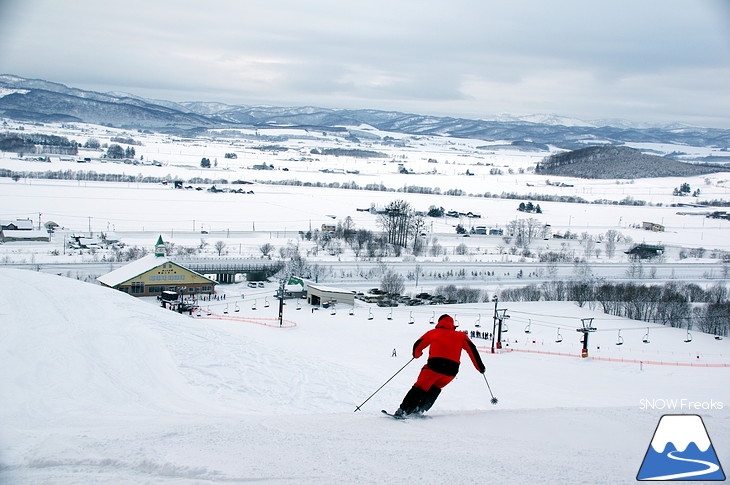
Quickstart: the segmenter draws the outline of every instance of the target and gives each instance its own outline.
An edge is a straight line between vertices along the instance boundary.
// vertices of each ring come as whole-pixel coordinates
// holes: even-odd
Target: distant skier
[[[436,327],[427,332],[414,343],[413,350],[413,358],[420,358],[425,348],[430,346],[428,359],[421,371],[415,383],[405,396],[398,410],[394,413],[396,417],[403,417],[409,414],[427,412],[432,406],[443,388],[453,380],[458,372],[460,363],[461,351],[465,350],[469,356],[475,368],[481,373],[485,373],[485,367],[479,355],[476,347],[466,333],[457,331],[453,318],[445,313],[439,317]]]

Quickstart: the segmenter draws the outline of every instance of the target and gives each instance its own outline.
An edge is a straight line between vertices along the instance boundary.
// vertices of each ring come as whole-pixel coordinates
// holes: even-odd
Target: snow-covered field
[[[572,354],[568,356],[521,352],[489,353],[487,341],[475,339],[485,361],[489,383],[499,403],[493,407],[483,378],[465,361],[458,378],[446,388],[427,418],[398,422],[380,414],[380,408],[395,409],[424,362],[407,363],[412,342],[431,326],[423,314],[410,326],[405,318],[387,320],[382,312],[371,321],[359,306],[354,313],[286,309],[287,328],[272,327],[275,309],[244,310],[229,319],[185,317],[115,291],[61,277],[22,270],[1,269],[0,274],[2,321],[0,328],[0,423],[0,482],[9,484],[268,483],[521,483],[602,484],[633,483],[660,416],[665,413],[701,414],[722,464],[730,462],[730,368],[625,363],[577,357],[579,318],[595,317],[595,356],[681,363],[730,363],[730,341],[699,334],[685,344],[685,331],[651,325],[649,345],[641,342],[647,324],[615,319],[565,303],[511,304],[510,348]],[[477,310],[490,316],[490,305],[434,309],[457,314],[462,329],[473,330]],[[355,408],[405,364],[406,368],[357,412]],[[616,328],[624,329],[625,345],[615,346]],[[554,343],[557,326],[563,326],[564,342]],[[220,305],[211,307],[214,315],[225,316]],[[524,320],[531,320],[530,334],[524,333]]]
[[[199,318],[169,313],[147,300],[45,272],[73,275],[108,272],[107,251],[71,250],[66,244],[72,235],[116,234],[128,246],[152,247],[158,235],[179,247],[209,243],[204,256],[213,257],[213,243],[225,241],[224,257],[261,257],[260,245],[271,242],[277,250],[294,245],[309,262],[336,267],[328,279],[344,281],[350,290],[378,286],[377,280],[357,276],[359,268],[421,266],[427,271],[496,264],[510,269],[477,282],[425,277],[419,283],[428,288],[448,282],[494,288],[531,282],[502,274],[522,264],[526,274],[540,271],[536,258],[513,254],[502,237],[456,235],[455,225],[503,228],[515,218],[534,217],[557,233],[585,233],[596,239],[612,228],[627,237],[613,258],[582,240],[537,240],[532,252],[561,251],[587,260],[601,276],[625,277],[629,263],[623,252],[636,242],[667,245],[666,261],[645,273],[659,279],[727,284],[727,266],[717,256],[730,249],[728,221],[703,217],[714,208],[669,206],[706,199],[728,199],[728,173],[693,178],[623,181],[555,179],[571,187],[551,185],[529,169],[547,153],[485,147],[485,142],[438,137],[407,136],[357,127],[358,144],[335,134],[280,129],[244,132],[226,139],[186,139],[86,125],[67,127],[48,125],[25,128],[85,141],[93,137],[106,144],[115,136],[134,137],[145,164],[132,165],[99,160],[100,151],[83,150],[69,161],[53,155],[50,163],[28,161],[0,151],[0,168],[21,171],[93,171],[188,180],[199,177],[259,182],[296,179],[302,182],[380,184],[395,189],[412,185],[439,189],[440,195],[253,183],[240,186],[253,194],[213,193],[158,184],[0,178],[0,219],[31,218],[35,225],[52,220],[61,226],[50,242],[0,244],[0,484],[279,483],[633,483],[661,414],[700,413],[722,464],[730,463],[730,341],[692,331],[691,343],[685,330],[626,320],[564,302],[510,303],[505,353],[491,354],[489,340],[474,338],[487,367],[487,378],[500,403],[493,407],[483,378],[465,362],[457,379],[444,390],[428,418],[398,422],[380,414],[380,408],[395,410],[424,362],[408,362],[411,345],[440,313],[452,313],[464,331],[491,331],[493,304],[415,307],[385,309],[356,302],[355,312],[285,308],[286,328],[274,324],[276,305],[251,310],[251,298],[273,297],[273,289],[249,291],[243,284],[217,286],[227,300],[211,302]],[[351,218],[356,228],[378,230],[377,215],[356,210],[383,206],[402,198],[421,212],[432,206],[480,214],[480,218],[428,218],[424,238],[445,248],[442,254],[367,261],[346,249],[341,255],[318,250],[299,233]],[[589,200],[645,200],[646,206],[540,202],[542,215],[517,212],[519,199],[483,197],[486,192],[577,196]],[[312,155],[311,148],[356,148],[386,152],[385,160]],[[589,359],[579,358],[581,318],[595,318]],[[641,148],[707,157],[716,149],[650,145]],[[672,190],[684,182],[702,190],[701,197],[673,197]],[[635,228],[646,220],[667,226],[663,233]],[[356,413],[357,407],[405,364],[404,369]],[[210,158],[218,167],[200,169],[201,156]],[[481,196],[445,196],[450,188]],[[41,272],[11,269],[12,264],[32,265]],[[702,253],[680,261],[679,254],[700,248]],[[559,275],[569,278],[574,270],[568,263]],[[260,150],[261,145],[278,145],[287,150]],[[225,313],[226,305],[239,305],[241,311]],[[263,162],[274,170],[252,170]],[[409,279],[408,292],[420,289]],[[400,163],[412,174],[398,173]],[[463,243],[467,254],[455,254]]]

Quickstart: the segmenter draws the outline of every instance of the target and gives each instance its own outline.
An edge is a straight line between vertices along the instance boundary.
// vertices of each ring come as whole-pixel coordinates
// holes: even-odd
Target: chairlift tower
[[[283,313],[284,299],[285,285],[285,281],[289,280],[282,278],[280,281],[278,293],[279,305],[278,316],[280,327],[283,325]]]
[[[498,298],[495,294],[492,299],[493,302],[494,300],[494,308],[493,325],[492,338],[491,349],[491,353],[494,354],[495,352],[495,339],[496,327],[498,318],[497,313]]]
[[[586,358],[588,357],[588,334],[597,330],[592,323],[594,318],[581,318],[582,328],[575,329],[578,332],[583,333],[583,337],[582,341],[583,345],[581,357]]]
[[[511,317],[506,314],[507,309],[501,309],[497,311],[497,325],[496,346],[497,350],[502,348],[501,339],[502,341],[502,333],[507,331],[507,329],[502,327],[505,326],[506,328],[505,320]],[[493,342],[494,340],[494,333],[493,335]]]

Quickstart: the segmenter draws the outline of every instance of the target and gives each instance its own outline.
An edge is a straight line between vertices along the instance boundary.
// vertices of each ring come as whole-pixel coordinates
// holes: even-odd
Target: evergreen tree
[[[116,144],[111,144],[107,150],[107,158],[114,159],[120,159],[124,158],[125,154],[124,149],[120,145]]]

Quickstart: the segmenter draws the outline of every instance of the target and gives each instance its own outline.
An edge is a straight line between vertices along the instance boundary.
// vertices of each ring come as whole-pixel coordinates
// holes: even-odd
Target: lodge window
[[[144,287],[144,282],[132,282],[131,287],[131,293],[134,294],[140,294],[144,293],[145,288]]]

